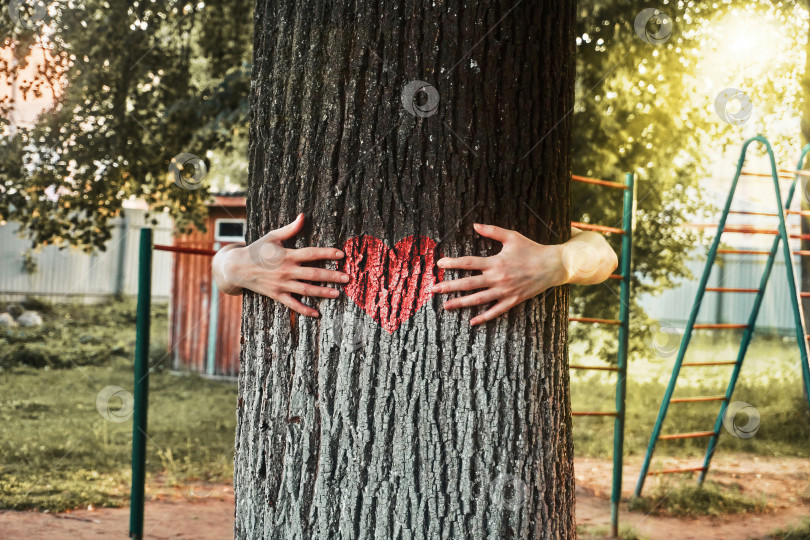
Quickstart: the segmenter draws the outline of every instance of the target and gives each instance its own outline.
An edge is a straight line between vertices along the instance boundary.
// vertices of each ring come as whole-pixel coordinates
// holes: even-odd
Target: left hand
[[[442,258],[437,263],[441,269],[478,270],[481,274],[443,282],[433,285],[433,293],[444,293],[479,290],[473,293],[448,300],[442,306],[447,310],[474,306],[492,302],[497,302],[482,314],[471,319],[470,324],[474,326],[493,319],[520,303],[539,294],[552,287],[567,283],[570,277],[563,260],[563,245],[540,245],[515,231],[489,225],[473,224],[477,233],[502,243],[502,249],[498,254],[488,257],[467,256],[456,258]]]

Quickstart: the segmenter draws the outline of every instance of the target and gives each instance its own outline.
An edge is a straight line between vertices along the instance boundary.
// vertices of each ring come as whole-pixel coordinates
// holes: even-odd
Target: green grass
[[[46,324],[31,341],[59,357],[65,349],[75,352],[81,349],[80,336],[93,335],[99,338],[100,355],[85,364],[59,361],[40,368],[7,360],[7,366],[0,375],[0,509],[33,509],[59,511],[81,506],[118,506],[126,504],[130,481],[131,421],[117,422],[106,419],[97,408],[97,397],[104,387],[119,386],[131,393],[133,385],[132,364],[134,324],[125,320],[134,309],[134,302],[101,306],[59,307],[46,316]],[[212,381],[195,376],[177,376],[160,369],[151,375],[148,418],[147,469],[150,482],[159,477],[162,482],[175,483],[193,480],[230,482],[233,472],[232,462],[237,390],[235,384]],[[153,334],[158,342],[165,334],[165,307],[157,306]],[[108,404],[113,415],[124,402],[115,396]],[[67,321],[80,321],[84,327],[77,324],[63,334],[59,329],[67,327]],[[163,355],[158,344],[152,363],[158,362]],[[121,354],[110,354],[110,348],[123,347]]]
[[[135,327],[135,302],[130,300],[92,306],[51,305],[31,303],[26,308],[40,310],[46,322],[42,328],[0,330],[0,479],[0,508],[58,511],[81,506],[115,506],[126,504],[130,476],[131,421],[117,423],[103,418],[95,406],[100,391],[108,386],[119,386],[131,393]],[[158,304],[153,311],[151,362],[156,368],[150,383],[148,462],[149,481],[179,483],[192,480],[231,481],[237,386],[192,376],[180,377],[166,373],[167,306]],[[724,432],[720,439],[719,453],[748,452],[764,455],[809,456],[810,416],[797,379],[786,376],[795,356],[794,347],[784,340],[759,341],[745,367],[735,398],[756,405],[763,418],[759,432],[752,439],[738,439]],[[643,454],[658,410],[671,360],[632,364],[628,388],[627,455]],[[612,419],[574,418],[575,449],[578,456],[610,457],[612,450]],[[571,391],[574,410],[610,410],[614,387],[609,377],[573,374]],[[679,405],[672,409],[664,428],[666,433],[711,429],[717,410],[717,403]],[[759,504],[723,487],[709,493],[692,493],[709,512],[749,511]],[[706,440],[660,443],[656,455],[695,456],[702,454]],[[706,372],[703,379],[687,378],[682,395],[714,394],[719,390],[709,384],[723,373]],[[730,345],[696,341],[696,353],[715,358],[727,353]],[[124,402],[113,397],[109,409],[114,412]]]
[[[702,488],[692,484],[681,484],[677,486],[660,485],[650,495],[631,498],[629,502],[629,510],[643,512],[647,514],[679,517],[716,516],[754,512],[763,512],[767,510],[767,501],[763,498],[752,498],[729,486],[721,486],[712,482],[705,482]]]
[[[777,530],[770,534],[768,538],[775,540],[810,540],[810,518],[806,518],[800,523],[796,525],[782,529]]]
[[[597,527],[577,526],[577,536],[583,539],[608,538],[615,538],[610,536],[610,529],[606,526]],[[618,540],[647,540],[647,537],[640,533],[631,526],[627,525],[620,525]]]
[[[23,308],[36,310],[42,315],[45,323],[41,328],[0,328],[0,371],[23,366],[55,368],[64,368],[91,365],[104,365],[116,358],[131,358],[135,336],[135,300],[115,301],[97,305],[50,305],[34,299],[22,303]],[[167,333],[167,304],[153,305],[153,334],[157,337],[154,341],[158,347],[165,346]],[[0,312],[6,311],[11,304],[0,302]]]
[[[760,413],[760,429],[753,438],[743,439],[735,437],[722,428],[717,453],[749,452],[761,455],[810,457],[810,410],[802,391],[799,359],[795,341],[781,338],[756,336],[753,340],[732,399],[752,404]],[[625,447],[628,456],[645,453],[675,358],[673,357],[635,360],[630,363],[627,389]],[[572,373],[571,386],[572,409],[576,411],[601,410],[614,410],[615,374],[576,371]],[[576,453],[581,456],[608,457],[612,454],[613,419],[608,417],[574,417],[573,426]],[[662,430],[663,434],[713,430],[720,406],[719,401],[671,404]],[[731,372],[731,366],[683,367],[674,397],[723,395]],[[739,343],[734,337],[713,341],[696,336],[689,348],[687,361],[734,360]],[[656,448],[656,456],[698,457],[706,451],[707,438],[660,441]],[[572,351],[572,363],[585,364],[595,363],[591,357],[578,358]]]

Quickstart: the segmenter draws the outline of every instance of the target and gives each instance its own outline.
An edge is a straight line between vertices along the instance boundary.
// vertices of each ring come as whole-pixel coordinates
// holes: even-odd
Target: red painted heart
[[[432,286],[443,279],[444,270],[439,268],[435,264],[439,257],[435,241],[429,238],[410,236],[402,239],[391,250],[378,238],[365,235],[348,239],[343,248],[345,255],[342,270],[352,277],[345,288],[346,294],[362,309],[388,332],[392,334],[432,296]]]

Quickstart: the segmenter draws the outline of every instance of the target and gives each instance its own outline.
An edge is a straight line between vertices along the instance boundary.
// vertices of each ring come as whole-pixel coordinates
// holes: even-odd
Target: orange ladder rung
[[[699,432],[685,433],[666,435],[659,436],[659,440],[674,440],[679,439],[694,438],[709,437],[714,435],[716,433],[713,431],[706,431],[704,432]]]
[[[723,293],[727,292],[732,293],[730,292],[743,293],[754,293],[758,292],[758,289],[752,288],[735,288],[713,287],[707,287],[705,290],[708,292],[719,292]]]
[[[724,401],[726,400],[725,396],[706,396],[704,397],[695,397],[675,398],[671,399],[669,403],[684,403],[699,402],[720,401]]]
[[[795,250],[797,251],[792,251],[793,255],[805,256],[810,255],[810,250]]]
[[[620,274],[612,274],[607,278],[610,279],[619,280],[623,279],[624,276]]]
[[[605,319],[591,318],[573,317],[569,317],[569,322],[593,323],[598,324],[621,325],[621,320]]]
[[[652,471],[648,472],[648,475],[671,474],[677,473],[692,472],[702,471],[706,468],[702,467],[689,467],[691,468],[668,469],[657,471]]]
[[[742,170],[740,174],[741,176],[762,177],[771,179],[773,174],[767,173],[751,172]],[[782,174],[784,175],[778,175],[778,179],[789,180],[794,180],[793,176],[789,176]],[[784,170],[780,170],[779,172],[786,173],[790,171]]]
[[[777,217],[778,215],[777,213],[767,212],[742,211],[742,210],[730,210],[728,214],[747,215],[764,216],[773,217]]]
[[[618,367],[600,366],[596,366],[574,365],[569,365],[569,369],[590,370],[614,371],[619,371]]]
[[[618,412],[611,412],[589,411],[581,411],[579,412],[572,412],[572,416],[618,416]]]
[[[571,226],[583,230],[590,230],[599,232],[608,233],[624,234],[625,230],[613,227],[609,227],[595,224],[576,222],[571,222]]]
[[[769,255],[770,253],[769,251],[749,250],[727,249],[718,249],[717,254],[740,254],[763,255]]]
[[[600,185],[613,188],[622,189],[628,189],[628,186],[624,184],[616,182],[592,178],[576,175],[572,175],[572,180],[580,182]]]
[[[695,329],[740,329],[747,328],[747,324],[696,324],[692,327]]]
[[[680,365],[685,366],[705,366],[726,365],[733,365],[737,363],[736,361],[715,361],[713,362],[685,362]]]

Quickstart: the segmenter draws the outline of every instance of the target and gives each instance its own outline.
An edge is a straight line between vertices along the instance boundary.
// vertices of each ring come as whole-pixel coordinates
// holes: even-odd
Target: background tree
[[[574,537],[574,487],[566,354],[567,288],[560,288],[524,303],[484,327],[469,328],[470,309],[460,313],[442,312],[428,287],[443,276],[433,263],[439,255],[494,254],[500,245],[473,235],[473,221],[513,228],[542,243],[560,243],[569,235],[570,119],[574,86],[574,8],[572,2],[477,3],[474,8],[454,0],[445,3],[372,1],[349,7],[323,0],[308,4],[261,1],[256,6],[248,200],[248,242],[253,241],[305,211],[312,219],[294,244],[344,247],[346,269],[356,277],[339,299],[319,302],[320,320],[293,316],[284,306],[249,292],[245,295],[235,468],[237,538],[505,538]]]
[[[793,160],[797,150],[795,126],[785,126],[785,118],[793,117],[798,91],[796,82],[802,71],[792,52],[791,42],[807,28],[794,1],[726,1],[714,4],[690,1],[655,4],[622,0],[583,0],[578,3],[577,44],[577,106],[574,113],[573,171],[577,174],[620,180],[625,172],[636,173],[638,207],[634,235],[634,272],[631,353],[648,356],[654,325],[638,303],[640,295],[657,294],[691,277],[686,264],[690,257],[701,256],[702,235],[683,226],[686,222],[716,222],[716,209],[710,196],[712,165],[727,152],[729,180],[743,139],[758,132],[766,133],[774,145],[780,164]],[[617,226],[621,224],[621,204],[616,195],[577,184],[572,187],[573,219]],[[602,287],[574,287],[571,292],[572,312],[578,315],[612,318],[617,314],[617,285],[609,283]],[[749,50],[739,50],[737,40],[751,38],[747,20],[773,26],[784,41],[786,53],[763,64],[754,60]],[[737,87],[749,94],[757,112],[743,127],[723,123],[714,112],[714,98],[725,87]],[[588,351],[615,362],[616,332],[588,325],[572,326],[572,342],[590,344]],[[658,8],[672,20],[671,36],[653,45],[640,39],[633,27],[640,12],[647,8]],[[757,54],[768,54],[774,43],[764,43]],[[647,28],[653,35],[661,29],[652,19]]]
[[[168,172],[171,159],[182,152],[192,153],[207,161],[209,151],[231,148],[239,126],[244,126],[247,104],[252,4],[248,1],[166,2],[92,1],[80,3],[57,1],[49,4],[47,15],[36,13],[34,2],[24,3],[19,23],[6,16],[7,2],[3,2],[0,23],[3,50],[10,53],[0,61],[0,76],[9,85],[16,82],[19,98],[49,92],[55,94],[54,106],[32,127],[18,126],[0,141],[0,219],[18,222],[34,244],[74,245],[90,250],[103,248],[110,235],[110,219],[119,214],[123,199],[142,198],[156,211],[170,211],[180,227],[193,223],[201,226],[210,184],[193,185],[191,190],[175,186]],[[20,70],[35,59],[40,67],[31,81],[20,78]],[[0,105],[4,118],[10,119],[11,95],[4,95]]]

